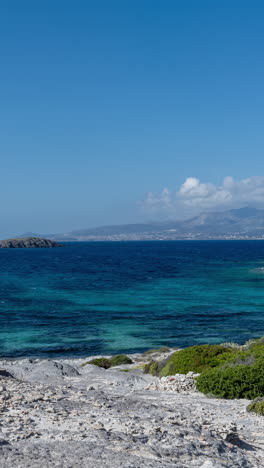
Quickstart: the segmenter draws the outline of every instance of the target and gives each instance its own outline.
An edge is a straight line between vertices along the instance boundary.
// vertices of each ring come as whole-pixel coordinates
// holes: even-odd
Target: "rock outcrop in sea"
[[[58,247],[61,245],[56,242],[48,239],[35,237],[25,237],[23,238],[18,238],[8,239],[0,241],[0,248],[45,248]]]

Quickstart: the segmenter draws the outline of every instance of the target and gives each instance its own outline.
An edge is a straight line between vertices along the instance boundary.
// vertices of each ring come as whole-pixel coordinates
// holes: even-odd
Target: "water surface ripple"
[[[159,242],[117,242],[65,243],[63,248],[47,249],[0,249],[0,355],[13,357],[24,356],[81,356],[103,353],[134,352],[165,345],[181,347],[208,342],[217,343],[228,341],[243,342],[250,338],[264,335],[264,269],[264,241],[163,241]]]

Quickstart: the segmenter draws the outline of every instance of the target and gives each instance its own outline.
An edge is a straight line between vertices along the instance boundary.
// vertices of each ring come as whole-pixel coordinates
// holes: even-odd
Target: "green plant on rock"
[[[264,398],[257,398],[247,406],[247,410],[248,412],[252,412],[262,416],[264,416]]]
[[[244,350],[239,352],[233,361],[233,365],[252,365],[263,362],[264,364],[264,343],[259,340],[252,340],[250,344]]]
[[[208,369],[217,367],[232,360],[238,354],[238,350],[235,348],[229,348],[219,345],[197,345],[178,351],[177,351],[164,362],[159,374],[161,376],[173,375],[177,373],[186,374],[191,371],[198,373],[200,373]]]
[[[154,376],[158,376],[159,372],[159,363],[156,361],[152,360],[144,366],[144,373],[150,374]]]
[[[196,385],[198,390],[206,394],[209,394],[228,399],[238,399],[240,398],[253,399],[264,395],[264,368],[263,363],[255,363],[257,364],[246,366],[248,365],[224,366],[221,368],[212,369],[202,373],[196,380]]]
[[[96,358],[82,364],[82,367],[87,365],[88,364],[96,365],[97,366],[106,369],[108,369],[112,367],[121,365],[126,364],[132,364],[133,362],[128,356],[124,355],[115,355],[117,356],[113,356],[111,359],[105,358]]]
[[[263,357],[264,359],[264,343],[263,338],[259,338],[261,339],[257,340],[249,345],[248,350],[249,353],[253,353],[256,357],[256,358]]]
[[[117,356],[113,356],[110,360],[111,364],[111,367],[116,366],[127,364],[132,364],[133,362],[128,356],[124,355],[115,355]]]
[[[162,362],[152,361],[145,365],[144,371],[161,377],[166,376],[173,375],[177,373],[186,374],[191,371],[201,374],[196,380],[197,389],[203,393],[223,398],[241,398],[254,399],[260,397],[264,397],[264,338],[249,341],[246,345],[240,346],[226,343],[223,345],[207,345],[193,346],[176,352]],[[264,403],[262,399],[249,406],[249,409],[264,415]]]
[[[104,358],[96,358],[86,363],[88,364],[97,365],[95,366],[101,367],[105,369],[109,369],[111,367],[111,363],[110,359]]]

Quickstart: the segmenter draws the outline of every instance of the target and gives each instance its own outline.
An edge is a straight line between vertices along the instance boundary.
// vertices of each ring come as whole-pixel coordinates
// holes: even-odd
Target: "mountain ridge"
[[[67,233],[51,234],[40,235],[34,233],[34,236],[47,238],[58,241],[123,240],[166,240],[189,239],[212,239],[264,238],[264,209],[260,209],[248,207],[216,212],[202,212],[198,215],[188,219],[183,220],[152,222],[102,226],[84,229],[76,229]],[[26,237],[24,234],[18,237]]]

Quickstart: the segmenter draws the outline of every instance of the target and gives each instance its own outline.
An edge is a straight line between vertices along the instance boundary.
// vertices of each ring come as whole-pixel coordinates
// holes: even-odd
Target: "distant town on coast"
[[[264,239],[264,209],[260,209],[248,207],[219,212],[204,212],[190,219],[184,220],[142,223],[104,226],[100,227],[76,230],[67,233],[51,234],[41,234],[29,232],[20,235],[19,237],[43,237],[58,241],[120,241],[175,240],[211,240],[224,239],[228,240],[249,239]]]

